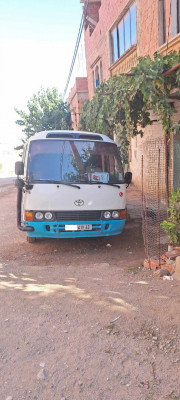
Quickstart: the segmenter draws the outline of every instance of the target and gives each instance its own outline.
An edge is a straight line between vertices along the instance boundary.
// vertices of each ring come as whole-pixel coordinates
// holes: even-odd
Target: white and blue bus
[[[68,131],[44,131],[34,134],[25,145],[22,161],[16,162],[15,171],[17,176],[16,185],[18,189],[17,204],[17,224],[19,229],[26,232],[28,241],[33,242],[38,238],[70,238],[107,236],[120,234],[124,227],[126,216],[126,185],[131,182],[131,172],[124,175],[118,148],[114,141],[106,136],[97,133]]]

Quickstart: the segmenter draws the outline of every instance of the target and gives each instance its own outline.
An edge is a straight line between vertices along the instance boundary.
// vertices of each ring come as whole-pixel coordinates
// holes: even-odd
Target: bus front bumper
[[[32,232],[28,231],[26,236],[41,238],[45,237],[46,238],[69,238],[88,237],[92,237],[109,236],[121,234],[123,230],[125,223],[125,219],[121,220],[111,220],[105,221],[107,220],[95,221],[62,221],[64,222],[56,221],[51,221],[25,222],[24,225],[26,227],[31,227],[35,229]],[[72,230],[66,230],[68,226],[79,226],[77,225],[84,226],[90,225],[93,228],[89,230],[77,230],[72,227]]]

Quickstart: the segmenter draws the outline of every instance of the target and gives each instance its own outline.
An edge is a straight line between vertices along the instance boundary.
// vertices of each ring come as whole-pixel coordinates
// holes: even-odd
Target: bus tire
[[[35,243],[36,239],[37,238],[33,237],[27,236],[27,242],[30,243]]]

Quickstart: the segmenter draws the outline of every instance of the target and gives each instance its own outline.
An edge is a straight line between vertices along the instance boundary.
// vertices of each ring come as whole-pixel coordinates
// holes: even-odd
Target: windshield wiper
[[[47,179],[39,179],[37,180],[32,181],[34,182],[38,182],[51,183],[60,184],[73,187],[80,189],[80,186],[74,184],[61,182],[62,181]]]
[[[81,187],[75,184],[66,183],[60,182],[59,183],[63,185],[75,187],[76,188],[81,189]]]
[[[106,185],[113,186],[119,188],[121,187],[117,184],[115,183],[111,183],[107,182],[109,183],[99,182],[90,182],[88,183],[93,184]]]

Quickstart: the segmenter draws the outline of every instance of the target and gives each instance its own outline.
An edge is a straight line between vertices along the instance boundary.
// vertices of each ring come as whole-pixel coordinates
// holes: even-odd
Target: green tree
[[[27,106],[28,112],[22,111],[15,108],[15,110],[20,118],[15,123],[24,128],[22,130],[25,134],[26,138],[21,140],[24,142],[31,136],[38,132],[46,130],[71,130],[72,128],[71,115],[67,104],[63,102],[62,98],[58,94],[58,90],[54,87],[51,91],[48,87],[45,91],[42,87],[37,94],[33,94],[32,98],[27,102]]]

